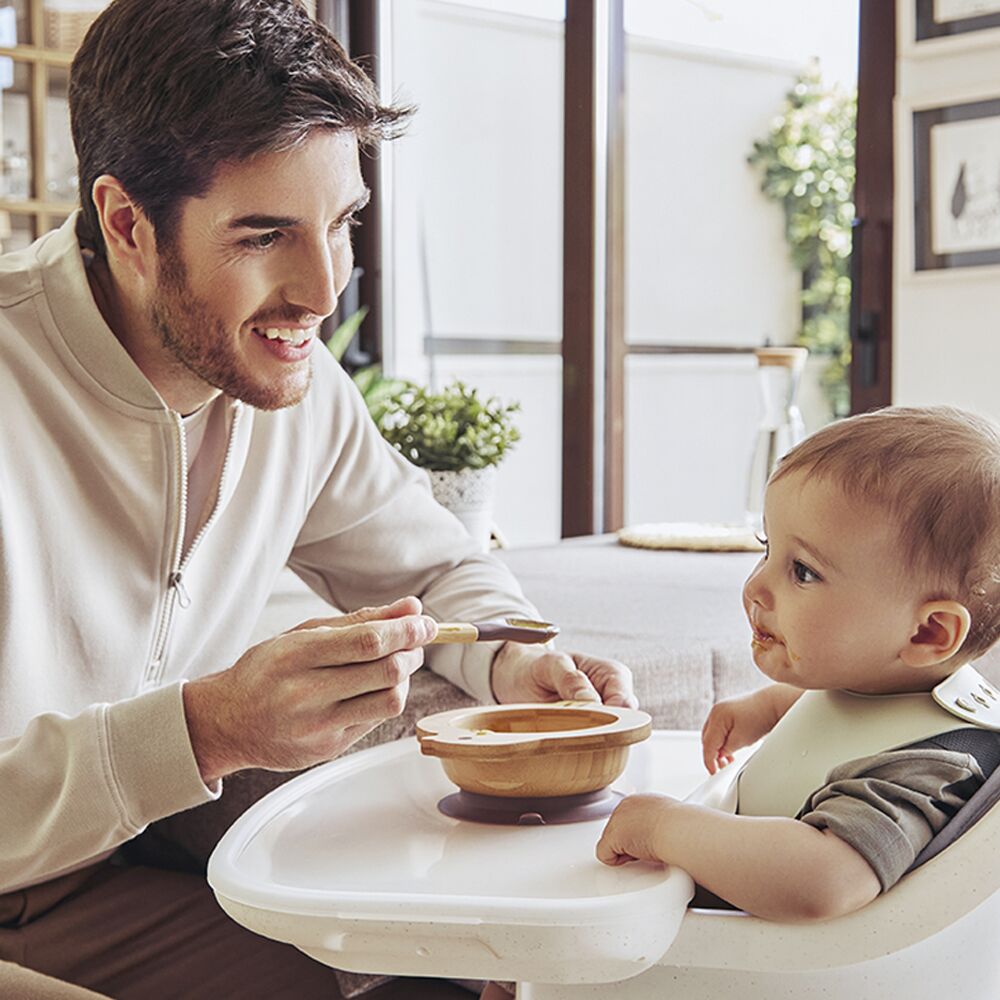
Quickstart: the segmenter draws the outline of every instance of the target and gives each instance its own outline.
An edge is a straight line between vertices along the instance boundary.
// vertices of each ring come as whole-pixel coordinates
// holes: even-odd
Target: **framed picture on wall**
[[[914,210],[915,266],[916,271],[998,264],[1000,260],[1000,102],[998,98],[924,109],[913,113]]]
[[[916,41],[955,35],[991,28],[1000,27],[1000,0],[916,0]]]

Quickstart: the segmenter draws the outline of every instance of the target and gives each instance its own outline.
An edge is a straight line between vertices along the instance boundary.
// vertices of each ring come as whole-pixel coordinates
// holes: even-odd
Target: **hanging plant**
[[[796,81],[766,138],[755,142],[748,162],[763,169],[762,192],[783,205],[786,235],[793,261],[802,273],[802,322],[797,341],[814,353],[830,357],[820,380],[836,416],[845,416],[850,409],[849,388],[850,341],[849,337],[851,226],[855,213],[854,202],[857,93],[822,85],[818,67],[813,66]]]

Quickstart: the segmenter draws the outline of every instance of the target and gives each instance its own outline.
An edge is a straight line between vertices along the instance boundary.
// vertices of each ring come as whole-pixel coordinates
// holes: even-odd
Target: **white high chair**
[[[736,911],[688,910],[694,883],[677,868],[634,864],[608,870],[592,854],[603,820],[547,827],[494,827],[447,818],[436,811],[437,800],[452,789],[434,760],[421,757],[414,739],[357,753],[296,778],[258,802],[226,834],[210,860],[208,877],[220,903],[234,919],[260,934],[292,943],[326,964],[350,970],[469,979],[517,979],[520,1000],[696,1000],[810,998],[995,1000],[1000,994],[1000,892],[1000,806],[995,806],[957,841],[859,912],[825,923],[794,925],[767,922]],[[623,791],[662,790],[682,797],[696,786],[701,769],[698,734],[661,733],[634,749],[626,774],[613,786]],[[723,798],[738,768],[731,766],[699,787],[692,797],[710,803]]]
[[[760,919],[739,911],[689,909],[672,944],[651,968],[632,978],[609,985],[579,986],[524,984],[518,991],[519,1000],[591,1000],[613,996],[617,1000],[718,1000],[731,997],[741,1000],[820,1000],[884,1000],[887,996],[921,1000],[960,997],[964,1000],[996,1000],[1000,993],[1000,806],[998,801],[961,837],[861,910],[831,921],[805,924],[785,924]]]

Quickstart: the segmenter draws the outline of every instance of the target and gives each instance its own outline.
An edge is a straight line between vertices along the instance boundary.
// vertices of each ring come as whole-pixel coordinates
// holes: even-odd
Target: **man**
[[[83,211],[24,251],[0,260],[0,398],[6,431],[0,443],[0,994],[81,995],[70,983],[119,997],[337,996],[331,972],[287,947],[254,938],[221,915],[202,879],[107,860],[149,824],[220,796],[222,779],[248,767],[287,772],[333,758],[401,707],[439,619],[536,615],[504,568],[476,548],[455,520],[432,502],[423,476],[381,441],[350,381],[317,344],[318,324],[334,310],[351,269],[350,229],[368,196],[359,171],[359,148],[397,130],[409,110],[381,105],[367,78],[293,0],[117,0],[96,21],[72,65],[70,104]],[[426,657],[432,668],[486,701],[588,698],[633,705],[630,677],[622,665],[525,646],[438,646]],[[246,650],[251,629],[286,563],[336,608],[361,610],[305,625]],[[411,984],[383,988],[384,996],[421,996]]]

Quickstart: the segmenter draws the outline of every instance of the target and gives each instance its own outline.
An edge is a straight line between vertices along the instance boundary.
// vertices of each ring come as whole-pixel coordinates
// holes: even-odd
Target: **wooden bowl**
[[[605,788],[621,774],[627,761],[628,747],[649,737],[652,719],[646,712],[585,702],[563,702],[543,704],[520,704],[465,708],[428,716],[417,723],[417,734],[423,754],[440,757],[446,775],[465,792],[505,797],[549,797],[582,794]]]

